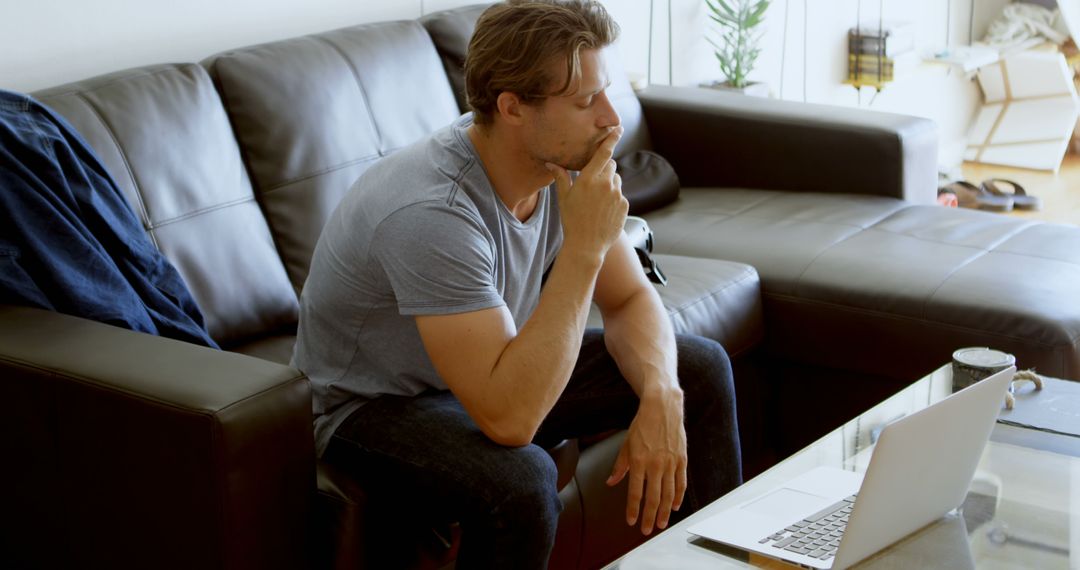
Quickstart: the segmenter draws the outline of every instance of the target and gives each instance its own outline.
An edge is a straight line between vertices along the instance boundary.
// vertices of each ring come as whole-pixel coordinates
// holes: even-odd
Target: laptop
[[[857,563],[915,531],[931,523],[962,504],[1016,368],[1011,366],[926,408],[890,423],[882,430],[865,474],[829,467],[818,467],[739,505],[708,518],[688,528],[689,532],[704,538],[808,568],[841,569]]]

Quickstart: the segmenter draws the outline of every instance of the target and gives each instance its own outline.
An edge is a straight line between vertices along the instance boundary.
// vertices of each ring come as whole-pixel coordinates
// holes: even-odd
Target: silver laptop
[[[731,509],[722,512],[688,528],[691,534],[808,568],[847,568],[945,515],[962,504],[1016,368],[1011,367],[950,396],[933,405],[891,423],[882,430],[865,475],[830,467],[819,467]]]

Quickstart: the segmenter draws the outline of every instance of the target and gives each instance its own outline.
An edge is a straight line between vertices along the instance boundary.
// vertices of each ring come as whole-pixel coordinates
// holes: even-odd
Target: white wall
[[[217,51],[370,21],[419,17],[423,13],[469,4],[476,0],[167,0],[38,0],[31,2],[5,0],[0,21],[0,88],[30,91],[115,70],[152,63],[201,60]],[[978,89],[970,79],[941,67],[923,66],[913,78],[887,86],[875,99],[868,88],[861,94],[841,83],[846,75],[846,30],[855,24],[858,0],[774,0],[766,16],[761,59],[751,78],[768,82],[784,99],[875,109],[930,117],[941,125],[943,163],[957,162],[964,135],[978,100]],[[693,85],[720,77],[711,48],[704,38],[707,23],[704,0],[603,0],[624,30],[620,45],[627,70],[650,75],[653,82]],[[910,0],[885,2],[885,18],[914,22],[921,47],[944,44],[946,0]],[[970,10],[975,2],[977,35],[1008,0],[952,0],[951,38],[966,43]],[[879,1],[862,0],[862,21],[876,23]],[[649,69],[650,6],[652,10],[652,65]],[[669,53],[668,11],[674,30]],[[786,49],[784,25],[785,9],[787,18]]]
[[[967,44],[973,31],[978,39],[1009,0],[915,0],[894,1],[861,0],[843,0],[774,0],[766,14],[759,61],[749,78],[769,83],[775,95],[783,99],[871,109],[927,117],[938,122],[941,136],[940,161],[944,167],[954,167],[960,163],[967,128],[973,118],[982,95],[972,77],[946,67],[930,64],[919,66],[912,76],[886,86],[877,96],[872,88],[855,89],[842,83],[847,74],[847,31],[859,21],[876,26],[882,5],[884,20],[908,21],[914,26],[919,50],[945,47],[947,20],[949,45]],[[710,31],[705,0],[653,0],[654,26],[651,77],[653,83],[695,85],[723,78],[705,36]],[[623,53],[629,69],[645,74],[650,68],[645,62],[647,51],[649,0],[608,0],[607,4],[624,25]],[[668,18],[669,8],[674,31],[669,53]]]
[[[420,17],[422,10],[428,12],[473,3],[478,0],[47,0],[23,1],[0,0],[0,88],[30,91],[103,73],[151,63],[197,61],[222,50],[372,21]]]

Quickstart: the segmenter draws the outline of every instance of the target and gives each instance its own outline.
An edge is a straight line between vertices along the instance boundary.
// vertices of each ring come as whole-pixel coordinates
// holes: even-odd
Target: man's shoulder
[[[429,176],[448,177],[452,179],[460,178],[463,170],[470,169],[477,159],[464,139],[461,118],[454,122],[391,153],[380,159],[369,169],[369,173],[391,173],[404,176]]]
[[[429,224],[451,219],[463,219],[472,222],[482,222],[482,216],[477,206],[468,193],[462,191],[458,182],[451,178],[435,176],[422,180],[415,177],[410,179],[398,178],[394,184],[377,176],[358,181],[352,192],[353,212],[349,217],[362,217],[373,229],[390,221],[397,225],[411,224],[414,232],[423,233]]]
[[[455,191],[464,183],[483,173],[475,157],[461,143],[450,126],[380,159],[361,175],[354,185],[353,190],[364,198],[402,206],[414,202],[444,199],[449,207],[455,205]]]
[[[463,193],[457,192],[450,196],[442,194],[424,199],[417,199],[397,204],[395,208],[382,211],[373,229],[379,240],[397,248],[405,242],[423,244],[425,248],[441,248],[451,243],[464,243],[479,240],[486,242],[491,240],[490,232],[486,226],[480,213]]]

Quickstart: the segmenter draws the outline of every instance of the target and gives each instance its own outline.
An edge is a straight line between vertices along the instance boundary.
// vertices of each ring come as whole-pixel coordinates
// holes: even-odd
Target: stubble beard
[[[600,145],[606,137],[606,134],[597,137],[596,139],[587,143],[586,148],[580,153],[565,161],[562,167],[572,171],[581,171],[587,166],[592,159]]]

